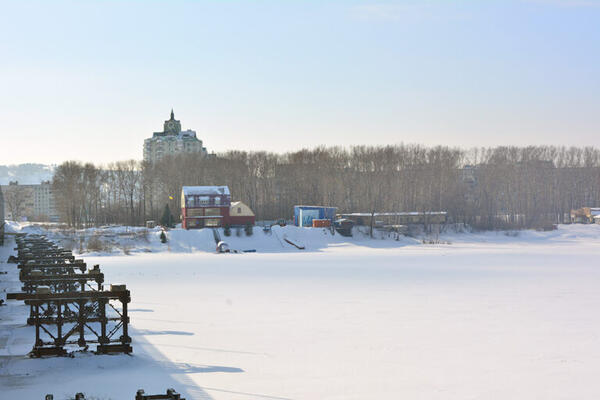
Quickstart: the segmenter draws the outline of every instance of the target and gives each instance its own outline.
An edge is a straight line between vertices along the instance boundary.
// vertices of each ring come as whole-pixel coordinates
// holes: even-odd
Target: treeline
[[[146,220],[159,220],[167,203],[174,212],[179,212],[181,187],[185,185],[229,185],[233,200],[242,200],[254,210],[258,220],[290,219],[294,204],[312,204],[337,206],[340,212],[447,211],[451,221],[467,223],[484,229],[532,227],[542,227],[555,223],[565,222],[572,207],[600,206],[600,150],[591,147],[569,148],[544,146],[480,148],[467,150],[447,147],[427,147],[416,145],[385,146],[325,147],[282,154],[263,152],[232,151],[206,158],[190,155],[167,157],[154,165],[132,160],[101,166],[70,161],[64,163],[55,170],[53,187],[60,213],[70,226],[91,226],[117,223],[122,224],[141,225]]]

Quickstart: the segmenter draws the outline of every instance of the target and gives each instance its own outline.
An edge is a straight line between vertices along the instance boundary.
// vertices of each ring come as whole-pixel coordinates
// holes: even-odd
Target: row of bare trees
[[[71,227],[93,226],[117,223],[121,224],[138,225],[142,223],[145,217],[144,208],[145,201],[142,184],[143,174],[140,163],[134,160],[128,160],[114,163],[101,167],[88,163],[83,164],[75,161],[67,161],[57,167],[52,181],[54,196],[58,210],[64,221]]]
[[[191,154],[168,157],[153,165],[132,160],[101,166],[68,161],[58,167],[53,180],[54,190],[63,219],[72,226],[86,226],[116,223],[138,225],[149,219],[158,220],[166,204],[173,210],[179,210],[181,187],[185,185],[229,185],[234,200],[242,200],[254,210],[258,219],[289,218],[294,204],[316,204],[337,206],[341,212],[447,211],[451,220],[487,228],[514,227],[537,227],[566,221],[569,210],[585,206],[600,206],[600,150],[593,148],[569,148],[548,146],[479,148],[467,150],[438,146],[399,145],[393,146],[322,147],[283,154],[232,151],[206,158]]]

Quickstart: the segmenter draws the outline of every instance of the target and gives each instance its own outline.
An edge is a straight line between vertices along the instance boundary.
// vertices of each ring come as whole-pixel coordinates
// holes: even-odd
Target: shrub
[[[88,241],[87,246],[87,250],[91,252],[99,252],[104,251],[106,250],[108,246],[102,241],[98,235],[93,235]]]
[[[246,223],[245,230],[246,236],[252,236],[253,232],[253,225],[249,223],[247,225]]]
[[[224,228],[224,235],[227,237],[231,236],[231,229],[229,225],[225,225]]]

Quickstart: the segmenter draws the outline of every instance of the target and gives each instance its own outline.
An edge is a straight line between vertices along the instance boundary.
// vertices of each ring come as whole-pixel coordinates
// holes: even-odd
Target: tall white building
[[[167,155],[172,155],[184,153],[197,153],[203,157],[207,155],[206,149],[203,145],[202,141],[196,137],[196,132],[192,130],[181,131],[181,124],[179,120],[175,120],[173,111],[172,109],[170,119],[164,122],[164,127],[162,132],[154,132],[152,138],[145,139],[144,143],[143,154],[144,161],[154,162],[158,161]]]
[[[35,221],[51,221],[55,222],[59,221],[59,217],[52,189],[52,185],[50,181],[44,181],[39,184],[20,185],[17,181],[8,183],[10,185],[1,185],[0,189],[3,193],[4,201],[3,211],[6,219],[18,221],[24,220]]]

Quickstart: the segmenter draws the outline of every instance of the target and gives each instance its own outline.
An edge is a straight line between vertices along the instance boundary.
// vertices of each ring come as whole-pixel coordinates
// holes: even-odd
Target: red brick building
[[[226,186],[184,186],[182,189],[181,201],[182,213],[182,227],[185,229],[199,229],[207,227],[242,226],[255,223],[255,215],[249,207],[240,201],[232,203],[229,188]]]
[[[226,186],[184,186],[182,189],[181,201],[182,213],[182,227],[185,229],[198,229],[206,227],[220,227],[228,224],[231,201],[230,189]]]

